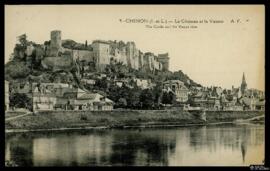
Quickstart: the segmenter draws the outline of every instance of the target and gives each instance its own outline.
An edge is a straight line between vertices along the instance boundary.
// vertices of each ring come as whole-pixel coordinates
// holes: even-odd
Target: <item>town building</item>
[[[81,82],[88,85],[95,85],[95,82],[97,82],[93,79],[81,79]]]
[[[243,107],[244,110],[256,110],[256,99],[252,97],[252,98],[247,97],[243,97],[241,100],[244,106]]]
[[[128,81],[124,79],[116,79],[115,81],[114,79],[114,84],[119,87],[121,88],[124,84],[125,85],[127,86],[128,85]]]
[[[257,100],[255,106],[256,104],[256,110],[265,110],[265,100]]]
[[[147,79],[140,79],[137,78],[133,79],[137,86],[142,89],[146,89],[150,87],[151,83],[151,80]]]
[[[53,110],[56,103],[56,98],[54,93],[47,89],[43,86],[38,86],[34,89],[32,97],[33,109],[34,112],[39,111]]]
[[[83,110],[98,111],[100,110],[105,111],[109,111],[113,110],[113,106],[114,102],[109,99],[97,93],[87,93],[85,92],[84,94],[80,96],[73,100],[73,103],[70,103],[74,105],[74,110]]]
[[[220,110],[221,108],[221,106],[220,99],[216,97],[208,97],[206,103],[206,108],[209,110]]]
[[[68,84],[54,83],[43,83],[39,84],[34,82],[34,90],[32,95],[33,99],[33,111],[59,110],[92,110],[90,111],[97,110],[113,110],[114,102],[98,93],[90,93],[83,90],[79,88],[74,88]]]
[[[193,103],[191,104],[193,107],[206,108],[207,106],[207,96],[208,98],[207,92],[200,90],[202,91],[197,91],[193,93],[190,99],[190,101]],[[197,90],[196,88],[195,90]]]
[[[179,102],[187,102],[188,100],[188,93],[189,91],[182,81],[178,80],[168,80],[163,83],[163,89],[169,91],[167,90],[171,90],[174,93],[176,97],[176,101]]]

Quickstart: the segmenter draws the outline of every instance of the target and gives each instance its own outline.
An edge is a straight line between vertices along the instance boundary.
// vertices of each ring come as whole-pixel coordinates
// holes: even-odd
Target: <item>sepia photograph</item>
[[[4,5],[4,48],[5,128],[5,167],[44,167],[62,166],[66,167],[119,166],[237,166],[248,167],[252,170],[255,164],[260,169],[270,169],[264,167],[265,157],[265,5],[259,5],[85,5],[32,5],[14,5]]]

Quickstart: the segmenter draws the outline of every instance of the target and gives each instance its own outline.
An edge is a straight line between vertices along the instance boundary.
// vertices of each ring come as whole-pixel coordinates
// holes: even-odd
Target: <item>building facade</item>
[[[33,111],[39,111],[54,110],[54,106],[56,103],[56,99],[55,94],[47,89],[43,86],[39,86],[41,87],[36,87],[33,92]]]
[[[188,100],[188,94],[189,90],[187,89],[182,81],[178,80],[168,80],[163,83],[163,89],[167,90],[171,90],[175,95],[176,97],[176,101],[179,102],[187,102]]]

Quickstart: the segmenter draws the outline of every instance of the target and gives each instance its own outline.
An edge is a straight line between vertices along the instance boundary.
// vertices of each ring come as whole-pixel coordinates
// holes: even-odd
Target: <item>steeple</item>
[[[243,73],[242,81],[241,86],[241,93],[244,94],[244,92],[245,92],[247,88],[247,84],[245,78],[245,74]]]
[[[242,83],[242,84],[246,84],[245,75],[243,72]]]

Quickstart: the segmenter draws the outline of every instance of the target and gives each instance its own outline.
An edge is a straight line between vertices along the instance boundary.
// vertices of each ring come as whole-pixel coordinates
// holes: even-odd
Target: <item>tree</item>
[[[142,105],[142,108],[147,109],[151,109],[153,107],[154,103],[154,98],[152,93],[150,89],[146,89],[142,91],[140,95],[140,101]]]
[[[175,95],[171,92],[164,92],[162,98],[162,103],[165,104],[174,104],[175,102]]]
[[[11,53],[9,56],[9,61],[15,60],[14,59],[14,53]]]
[[[127,102],[125,98],[120,98],[118,101],[117,106],[120,107],[125,108],[127,106]]]
[[[157,82],[155,87],[153,89],[154,102],[159,105],[161,96],[162,96],[162,83],[161,82]]]
[[[17,37],[21,45],[26,47],[27,45],[27,41],[28,43],[26,34],[22,34],[24,35],[21,35]]]
[[[25,108],[31,110],[32,110],[32,99],[27,96],[26,94],[14,93],[10,95],[10,107],[21,108]]]
[[[114,85],[112,85],[109,87],[108,98],[115,102],[117,102],[121,97],[120,93],[119,92],[121,91],[119,87]]]
[[[127,105],[130,109],[131,108],[135,109],[140,107],[140,100],[141,90],[139,88],[135,88],[133,89],[128,89],[127,98]]]
[[[104,78],[96,80],[95,85],[94,84],[95,89],[103,91],[106,91],[108,87],[107,85],[107,81],[106,78]]]
[[[26,78],[30,73],[30,69],[27,67],[25,62],[13,61],[8,62],[5,66],[5,75],[8,77],[15,79],[22,78]]]

